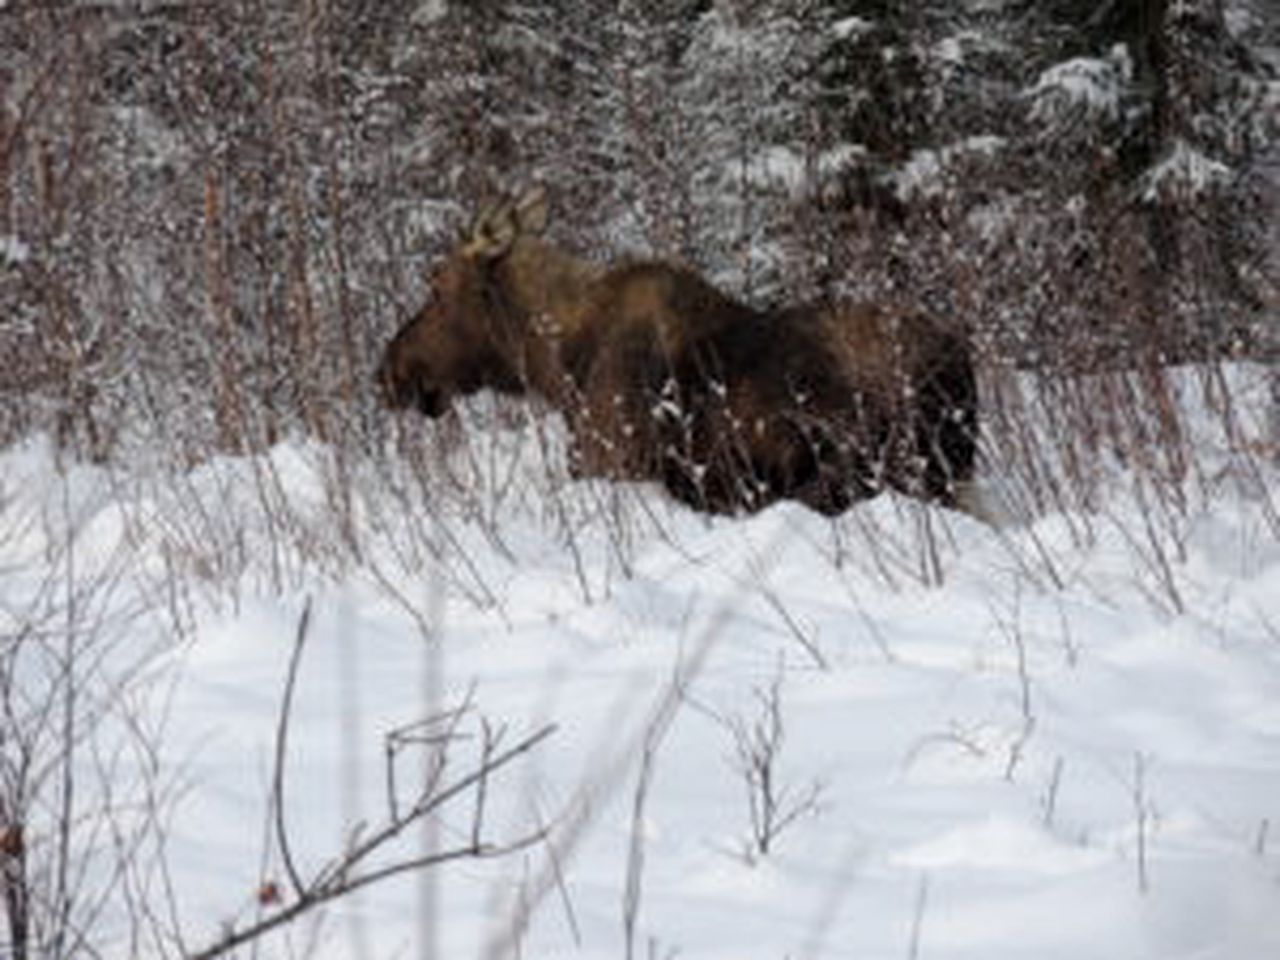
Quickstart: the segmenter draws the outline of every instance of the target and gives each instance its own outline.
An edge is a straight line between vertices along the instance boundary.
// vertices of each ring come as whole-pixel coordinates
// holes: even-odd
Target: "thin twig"
[[[508,844],[499,845],[477,842],[476,835],[464,846],[400,860],[359,874],[354,871],[364,860],[400,834],[409,826],[467,790],[485,781],[495,772],[534,748],[555,731],[555,725],[546,725],[513,746],[482,761],[477,769],[437,794],[421,798],[402,819],[388,823],[359,843],[350,843],[339,857],[320,871],[309,884],[298,881],[293,902],[272,914],[237,930],[233,928],[213,944],[191,955],[189,960],[205,960],[222,955],[292,922],[318,906],[395,876],[414,871],[428,869],[459,859],[493,859],[517,852],[545,840],[548,830],[544,826]]]
[[[541,832],[502,846],[485,846],[478,850],[470,845],[393,864],[359,877],[346,880],[338,884],[307,891],[305,896],[270,916],[249,926],[230,932],[210,947],[189,955],[188,960],[210,960],[260,938],[267,933],[292,922],[320,905],[343,897],[359,889],[407,872],[434,867],[460,859],[492,859],[505,856],[540,842],[544,837]]]
[[[311,610],[311,598],[307,597],[299,620],[287,673],[283,699],[277,726],[272,797],[275,815],[276,839],[283,863],[296,897],[300,899],[305,895],[305,888],[294,862],[288,840],[284,793],[287,746],[292,701],[296,686],[303,651],[309,627]]]
[[[929,885],[929,879],[927,874],[922,876],[918,887],[912,923],[908,955],[909,960],[917,960],[920,956],[924,916],[927,908]]]
[[[1144,895],[1148,893],[1150,888],[1147,858],[1147,831],[1149,812],[1145,795],[1146,757],[1139,751],[1134,753],[1134,776],[1133,799],[1135,808],[1137,836],[1137,863],[1139,892]]]

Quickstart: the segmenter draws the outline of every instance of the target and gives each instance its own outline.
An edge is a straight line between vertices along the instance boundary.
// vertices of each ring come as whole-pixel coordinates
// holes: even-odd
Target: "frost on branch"
[[[1155,166],[1145,173],[1140,182],[1142,200],[1148,203],[1192,200],[1228,184],[1232,176],[1230,168],[1181,140],[1177,140]]]
[[[1120,119],[1126,89],[1132,78],[1133,65],[1125,45],[1116,45],[1106,58],[1077,57],[1055,65],[1042,72],[1029,93],[1032,120],[1051,129],[1070,123],[1085,121],[1112,121]]]
[[[16,267],[26,263],[30,257],[30,247],[16,236],[0,236],[0,265],[7,268]]]

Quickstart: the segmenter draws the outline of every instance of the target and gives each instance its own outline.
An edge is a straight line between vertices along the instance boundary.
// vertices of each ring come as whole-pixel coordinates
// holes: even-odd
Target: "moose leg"
[[[977,448],[977,401],[976,386],[971,369],[967,365],[940,372],[924,388],[915,420],[916,444],[918,455],[924,462],[919,495],[939,502],[948,507],[956,506],[959,489],[973,477]]]
[[[755,473],[749,447],[745,442],[738,424],[728,410],[720,391],[701,381],[693,380],[682,384],[672,376],[654,393],[652,411],[653,439],[659,450],[659,470],[662,481],[673,498],[700,511],[722,514],[756,510],[763,506],[763,487]]]
[[[731,449],[731,441],[723,437],[715,438],[716,431],[707,423],[707,410],[698,410],[685,424],[674,418],[663,418],[659,423],[658,442],[661,446],[659,468],[663,484],[674,499],[700,511],[721,514],[731,514],[748,505],[739,491],[743,470]]]
[[[789,495],[817,512],[830,516],[842,514],[856,502],[874,497],[882,488],[871,462],[846,439],[833,438],[828,430],[818,431],[809,430],[801,437],[805,447],[804,461],[807,469],[798,475]]]

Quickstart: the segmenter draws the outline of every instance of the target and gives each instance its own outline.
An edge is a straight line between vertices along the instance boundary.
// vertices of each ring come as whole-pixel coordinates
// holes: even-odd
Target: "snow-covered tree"
[[[481,197],[537,179],[552,188],[556,239],[599,260],[644,253],[686,261],[753,303],[857,295],[919,301],[967,326],[1004,356],[1028,363],[1122,358],[1142,343],[1178,357],[1268,339],[1260,317],[1275,297],[1278,8],[1261,0],[989,0],[965,4],[884,0],[335,0],[302,6],[251,0],[125,4],[86,0],[0,2],[0,249],[24,252],[0,263],[0,346],[29,356],[0,382],[6,397],[33,397],[22,423],[62,421],[87,440],[129,408],[173,412],[174,445],[258,443],[298,428],[333,439],[378,430],[366,379],[390,327],[422,298],[426,268]]]

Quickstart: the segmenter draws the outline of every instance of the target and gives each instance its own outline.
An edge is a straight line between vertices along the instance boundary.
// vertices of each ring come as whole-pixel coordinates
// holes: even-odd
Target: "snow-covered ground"
[[[554,724],[550,735],[486,782],[482,835],[495,845],[536,834],[535,842],[502,858],[468,859],[373,886],[264,941],[260,956],[625,957],[650,957],[1252,960],[1280,956],[1280,496],[1280,477],[1259,437],[1234,436],[1248,470],[1205,415],[1192,436],[1199,455],[1180,513],[1155,504],[1153,489],[1118,468],[1089,511],[1048,512],[995,526],[886,495],[832,522],[789,504],[748,519],[706,519],[669,504],[658,491],[569,482],[542,468],[531,428],[500,429],[467,447],[464,487],[447,494],[435,476],[430,517],[404,463],[359,464],[349,484],[325,448],[294,442],[257,459],[219,460],[163,481],[81,465],[58,469],[44,440],[0,454],[0,633],[11,646],[24,625],[73,626],[87,699],[100,708],[75,753],[84,823],[107,808],[117,823],[136,824],[139,796],[163,818],[163,849],[148,841],[122,878],[105,872],[123,831],[81,835],[98,849],[84,885],[136,892],[157,915],[146,930],[181,926],[188,951],[293,901],[288,868],[269,840],[277,722],[304,609],[309,611],[290,715],[282,806],[293,863],[304,883],[387,818],[390,768],[401,812],[411,783],[450,728],[446,779],[465,775],[485,747],[485,718],[501,749]],[[469,844],[478,799],[469,791],[377,861]],[[126,938],[127,898],[113,894],[98,926],[102,955],[152,954],[176,944]],[[1243,423],[1264,422],[1265,371],[1240,371],[1233,395]],[[16,669],[31,705],[59,675],[53,639],[47,663],[30,655]],[[760,850],[760,780],[748,772],[764,753],[781,827]],[[280,903],[257,903],[265,882],[280,885]],[[388,761],[391,730],[427,735],[402,738]]]

